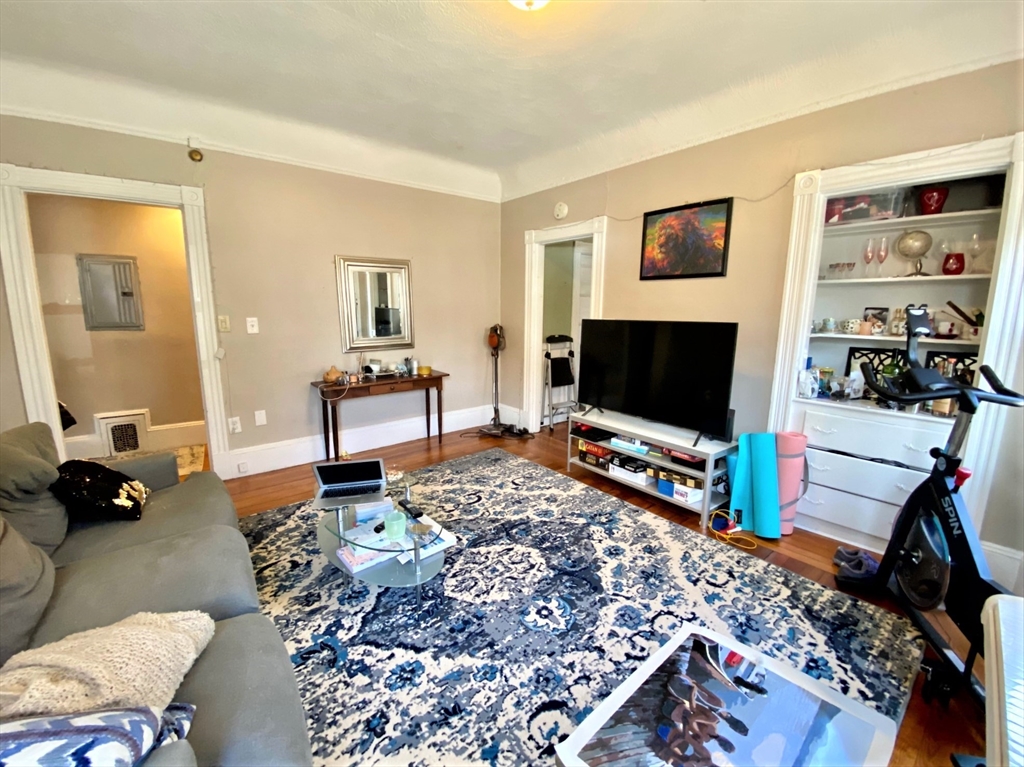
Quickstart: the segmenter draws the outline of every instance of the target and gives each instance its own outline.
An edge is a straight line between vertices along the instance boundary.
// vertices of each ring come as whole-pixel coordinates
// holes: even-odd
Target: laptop
[[[322,509],[334,509],[346,505],[350,505],[383,502],[386,498],[386,477],[383,462],[379,459],[325,463],[312,466],[320,488],[313,502],[313,508]]]

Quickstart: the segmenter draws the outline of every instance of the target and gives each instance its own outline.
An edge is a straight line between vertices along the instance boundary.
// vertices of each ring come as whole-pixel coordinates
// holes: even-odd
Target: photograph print
[[[710,201],[697,203],[645,213],[644,220],[640,280],[726,276],[732,197]]]

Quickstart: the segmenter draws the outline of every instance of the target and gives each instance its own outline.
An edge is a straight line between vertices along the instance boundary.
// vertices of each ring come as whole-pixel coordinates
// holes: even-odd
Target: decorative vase
[[[948,253],[943,260],[942,269],[943,274],[948,275],[958,275],[963,273],[965,268],[965,258],[963,253]]]
[[[344,374],[336,368],[333,364],[328,371],[324,373],[323,378],[324,382],[329,383],[336,383],[341,377]]]
[[[922,215],[931,215],[941,213],[949,193],[949,187],[943,186],[935,186],[922,189],[919,194],[919,199]]]

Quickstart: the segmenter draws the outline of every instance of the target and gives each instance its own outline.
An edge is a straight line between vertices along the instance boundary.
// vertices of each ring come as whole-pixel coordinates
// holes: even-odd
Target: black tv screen
[[[715,436],[726,435],[738,328],[737,323],[613,320],[583,320],[579,356],[579,402]]]

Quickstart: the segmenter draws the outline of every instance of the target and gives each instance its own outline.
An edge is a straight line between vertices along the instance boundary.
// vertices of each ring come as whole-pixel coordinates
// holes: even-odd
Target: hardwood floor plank
[[[695,531],[699,531],[699,515],[584,469],[566,466],[566,425],[560,424],[551,435],[546,429],[530,440],[509,440],[448,435],[440,447],[435,440],[422,439],[352,456],[379,458],[389,467],[394,466],[409,471],[491,448],[498,447],[552,469]],[[948,766],[951,752],[981,755],[985,752],[984,713],[965,690],[958,693],[946,710],[934,702],[927,705],[920,696],[920,689],[923,677],[919,676],[899,732],[890,765],[894,767],[909,765]],[[310,463],[273,472],[230,480],[226,483],[241,517],[312,498],[317,490]],[[797,529],[793,534],[774,541],[755,539],[758,545],[750,554],[797,573],[829,588],[836,588],[832,558],[838,542],[823,536]],[[962,657],[966,650],[962,638],[945,615],[938,613],[933,617]],[[861,598],[896,612],[900,611],[894,599],[871,595]]]

